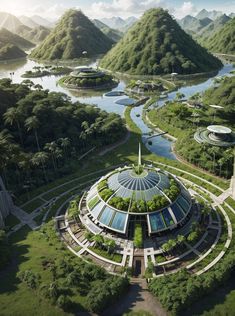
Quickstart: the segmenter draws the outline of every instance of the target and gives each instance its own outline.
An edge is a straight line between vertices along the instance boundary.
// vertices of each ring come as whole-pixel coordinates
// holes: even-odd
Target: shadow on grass
[[[17,277],[17,274],[19,270],[19,264],[27,260],[25,256],[28,252],[28,246],[18,244],[19,241],[26,239],[28,234],[31,230],[27,227],[29,226],[24,226],[15,234],[10,238],[9,237],[9,242],[11,249],[11,258],[9,264],[4,268],[0,271],[0,280],[1,278],[0,287],[0,294],[5,293],[9,293],[15,291],[20,281]]]

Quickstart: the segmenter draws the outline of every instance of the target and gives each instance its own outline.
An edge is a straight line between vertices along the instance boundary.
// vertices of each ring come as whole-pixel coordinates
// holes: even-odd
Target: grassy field
[[[70,315],[53,306],[44,299],[35,293],[24,284],[21,284],[16,276],[17,272],[22,271],[27,269],[31,269],[41,274],[42,279],[46,281],[52,278],[51,273],[49,270],[44,271],[41,264],[42,258],[49,257],[54,258],[63,254],[54,247],[49,245],[45,239],[42,239],[39,232],[30,232],[26,225],[15,234],[11,239],[14,257],[12,263],[7,270],[0,272],[0,307],[1,305],[0,314],[1,316],[16,315],[20,316],[23,315],[32,315],[39,316],[43,315],[48,316],[55,316]]]
[[[42,275],[43,280],[50,280],[51,276],[51,272],[42,270],[41,262],[44,257],[57,258],[61,258],[69,254],[66,250],[61,250],[43,239],[39,232],[29,232],[28,227],[23,227],[20,231],[13,235],[12,239],[14,259],[10,267],[4,271],[0,272],[0,316],[17,315],[58,315],[70,315],[56,307],[52,306],[50,302],[44,299],[39,295],[33,295],[32,290],[30,290],[16,278],[16,272],[28,269],[32,269]],[[107,172],[105,169],[115,165],[127,163],[128,164],[137,162],[138,144],[141,138],[141,132],[131,119],[130,114],[131,108],[127,106],[125,114],[126,121],[131,131],[130,137],[127,143],[120,146],[104,156],[97,155],[86,157],[86,162],[77,165],[77,170],[69,176],[57,180],[30,193],[32,197],[45,192],[45,196],[49,199],[81,183],[81,180],[75,180],[73,183],[67,184],[62,188],[56,189],[57,186],[75,178],[84,176],[83,182]],[[205,187],[218,195],[222,192],[211,185],[185,174],[184,171],[190,172],[217,185],[223,189],[228,188],[228,182],[219,179],[211,175],[205,174],[189,166],[183,164],[177,161],[172,161],[152,154],[143,146],[142,150],[143,156],[143,160],[150,160],[163,163],[182,169],[182,172],[166,168],[170,171],[178,175],[183,176]],[[48,219],[55,215],[57,208],[70,196],[66,194],[59,200],[52,207],[48,215]],[[84,309],[84,297],[75,294],[73,298],[77,306],[77,311]],[[32,211],[43,203],[39,198],[27,205],[24,209],[30,213]],[[232,304],[232,300],[229,296],[227,305],[227,299],[224,297],[224,310]],[[89,174],[100,170],[99,174],[89,176]],[[55,188],[54,192],[48,192],[51,188]],[[210,308],[209,302],[204,309]],[[38,222],[43,217],[39,215]],[[14,222],[14,219],[9,219],[9,222]],[[233,291],[229,295],[233,293],[235,300],[235,292]],[[23,196],[21,201],[25,200],[25,196]]]

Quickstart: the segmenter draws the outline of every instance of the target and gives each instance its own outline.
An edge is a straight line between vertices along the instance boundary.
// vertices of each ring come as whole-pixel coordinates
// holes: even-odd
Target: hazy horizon
[[[101,1],[97,0],[79,0],[81,1],[73,0],[59,0],[61,1],[51,0],[48,1],[44,0],[39,1],[37,0],[2,0],[0,12],[7,12],[19,16],[23,15],[28,16],[39,15],[50,20],[57,20],[67,9],[72,8],[81,9],[88,17],[101,19],[102,18],[108,18],[116,16],[123,18],[131,16],[139,17],[148,9],[156,7],[161,7],[169,10],[169,12],[177,18],[181,18],[189,14],[190,15],[194,16],[203,9],[210,11],[214,10],[229,14],[235,11],[235,0],[223,1],[224,2],[218,0],[210,1],[192,1],[170,0],[165,1],[161,0],[145,0],[141,1],[135,0],[105,0]]]

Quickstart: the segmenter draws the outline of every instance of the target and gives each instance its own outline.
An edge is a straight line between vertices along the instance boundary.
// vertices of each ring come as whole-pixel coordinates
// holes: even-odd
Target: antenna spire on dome
[[[139,142],[139,151],[138,162],[138,166],[141,166],[141,145]]]

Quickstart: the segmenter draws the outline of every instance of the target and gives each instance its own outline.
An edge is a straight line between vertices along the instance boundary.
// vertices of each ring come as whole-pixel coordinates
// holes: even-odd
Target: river
[[[57,83],[61,76],[48,76],[40,78],[31,78],[30,80],[36,84],[40,84],[45,89],[52,91],[65,93],[70,96],[72,101],[77,101],[98,106],[100,109],[120,114],[122,117],[126,106],[114,103],[121,98],[126,98],[126,96],[107,97],[103,95],[103,92],[95,92],[95,94],[87,91],[85,92],[71,91],[64,88],[57,84]],[[11,78],[14,83],[19,83],[25,79],[21,77],[21,75],[35,66],[42,66],[44,65],[31,60],[23,60],[16,62],[11,62],[4,64],[0,64],[0,78]],[[158,155],[171,159],[176,159],[175,155],[171,152],[172,142],[163,136],[159,136],[151,138],[151,146],[146,139],[146,135],[142,135],[143,142],[150,151]],[[175,91],[168,94],[167,98],[164,99],[157,102],[157,106],[163,106],[166,101],[174,99],[177,92],[183,93],[187,98],[196,93],[197,92],[202,92],[209,88],[213,83],[213,76],[201,83],[184,86]],[[143,134],[149,133],[151,131],[142,120],[143,105],[135,108],[131,112],[131,117],[141,130]],[[221,76],[228,75],[233,68],[232,64],[225,64],[216,76]],[[126,83],[122,79],[112,91],[125,89]]]

